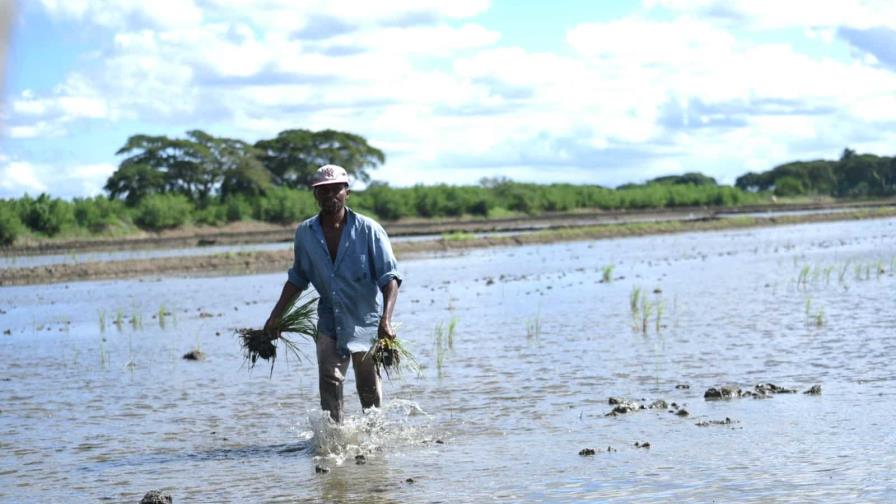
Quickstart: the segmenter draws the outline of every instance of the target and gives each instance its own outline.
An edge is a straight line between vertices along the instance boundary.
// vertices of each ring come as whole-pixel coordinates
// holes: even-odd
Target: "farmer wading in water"
[[[349,209],[345,204],[350,193],[348,176],[344,168],[334,165],[325,165],[317,170],[312,178],[311,187],[320,208],[319,214],[299,224],[295,236],[293,265],[288,272],[288,278],[265,326],[272,336],[280,336],[273,328],[273,323],[289,303],[312,283],[319,294],[318,311],[318,335],[316,343],[321,407],[336,423],[343,420],[343,386],[350,359],[353,364],[359,397],[363,408],[380,407],[382,398],[381,384],[372,358],[364,358],[373,338],[395,338],[391,320],[401,280],[387,234],[378,223]],[[378,289],[383,293],[383,306],[380,312],[378,300]]]

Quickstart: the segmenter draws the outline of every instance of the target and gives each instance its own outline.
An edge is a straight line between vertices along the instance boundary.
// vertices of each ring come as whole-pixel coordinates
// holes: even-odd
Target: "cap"
[[[311,187],[315,187],[326,184],[342,183],[349,184],[349,180],[347,172],[343,167],[336,165],[329,164],[320,167],[311,178]]]

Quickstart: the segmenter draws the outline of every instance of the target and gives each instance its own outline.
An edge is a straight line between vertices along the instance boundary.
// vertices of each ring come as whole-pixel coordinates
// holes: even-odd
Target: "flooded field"
[[[345,398],[351,417],[341,429],[328,426],[319,413],[315,363],[277,362],[275,369],[245,369],[233,329],[263,324],[286,274],[93,282],[0,288],[0,502],[138,501],[147,490],[164,489],[178,502],[576,502],[610,500],[625,502],[880,502],[896,500],[896,430],[892,427],[896,405],[896,218],[478,250],[438,257],[403,258],[404,280],[395,316],[400,332],[424,367],[422,376],[386,382],[384,410],[362,415],[350,373]],[[735,387],[765,398],[703,399],[708,388]],[[797,393],[762,393],[761,382],[792,389]],[[198,348],[206,359],[188,362],[181,356]],[[817,384],[821,395],[803,394]]]

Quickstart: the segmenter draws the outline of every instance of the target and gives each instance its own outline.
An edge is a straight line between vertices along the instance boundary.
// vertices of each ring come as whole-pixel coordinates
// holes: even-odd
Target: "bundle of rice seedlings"
[[[371,347],[363,358],[372,358],[378,375],[380,377],[383,370],[390,380],[393,375],[400,376],[404,370],[409,370],[419,375],[420,373],[420,367],[411,353],[404,345],[401,340],[396,337],[394,338],[373,338]]]
[[[289,352],[293,354],[300,362],[305,355],[297,344],[297,339],[289,337],[284,333],[294,333],[316,340],[317,330],[314,319],[316,303],[318,298],[304,300],[298,295],[283,311],[279,319],[274,322],[273,328],[279,331],[279,337],[275,337],[264,329],[243,328],[237,330],[245,360],[249,365],[249,369],[254,367],[258,359],[270,360],[272,373],[277,354],[278,342],[287,350],[283,357],[288,359]]]

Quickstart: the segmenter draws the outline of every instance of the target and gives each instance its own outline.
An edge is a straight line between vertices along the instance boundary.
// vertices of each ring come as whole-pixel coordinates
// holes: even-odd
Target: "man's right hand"
[[[280,330],[276,328],[276,325],[273,318],[268,318],[265,324],[264,329],[267,334],[271,340],[278,339],[280,336]]]

